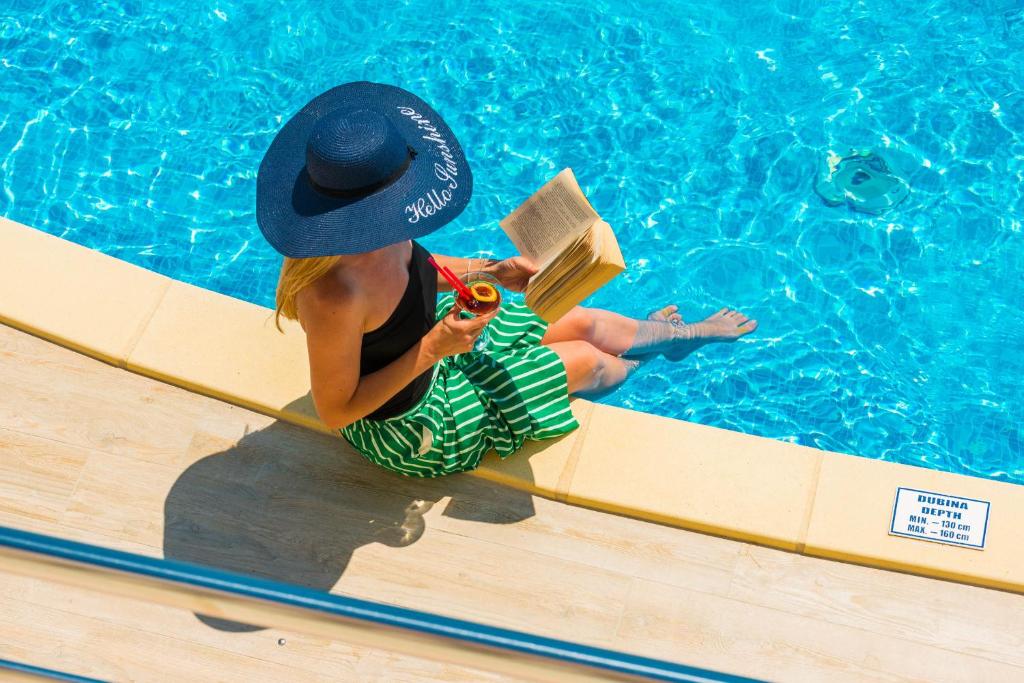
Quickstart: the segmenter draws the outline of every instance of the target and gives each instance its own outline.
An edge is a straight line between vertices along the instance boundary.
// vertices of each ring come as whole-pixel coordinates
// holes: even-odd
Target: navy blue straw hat
[[[273,247],[283,255],[295,258],[366,252],[433,232],[459,215],[472,195],[472,175],[458,141],[436,111],[412,93],[391,85],[360,81],[337,86],[314,98],[281,128],[268,149],[258,169],[256,206],[258,227]]]

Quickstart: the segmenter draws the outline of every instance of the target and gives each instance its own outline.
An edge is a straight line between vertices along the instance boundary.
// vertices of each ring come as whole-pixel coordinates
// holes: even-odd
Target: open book
[[[599,217],[581,190],[570,167],[560,172],[499,223],[522,255],[528,257],[540,270],[531,278],[525,291],[525,301],[534,312],[549,323],[555,322],[572,308],[625,269],[625,264],[612,228]]]

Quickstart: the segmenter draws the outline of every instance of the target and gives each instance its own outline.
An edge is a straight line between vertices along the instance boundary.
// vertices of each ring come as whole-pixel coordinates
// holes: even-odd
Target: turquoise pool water
[[[401,84],[437,106],[458,134],[475,172],[475,198],[457,222],[422,241],[439,253],[509,255],[513,249],[496,222],[561,167],[572,166],[593,203],[617,231],[629,269],[586,303],[637,316],[674,301],[689,321],[731,305],[760,320],[759,331],[732,346],[709,346],[679,364],[654,361],[603,402],[832,450],[1024,483],[1024,340],[1024,255],[1021,186],[1024,176],[1024,12],[1017,0],[809,2],[484,0],[472,3],[157,1],[69,3],[8,1],[0,9],[0,214],[170,276],[271,307],[280,258],[263,240],[254,222],[255,169],[281,121],[322,90],[343,81],[363,79]],[[828,155],[870,146],[900,155],[911,194],[882,216],[826,205],[813,190],[818,167]]]

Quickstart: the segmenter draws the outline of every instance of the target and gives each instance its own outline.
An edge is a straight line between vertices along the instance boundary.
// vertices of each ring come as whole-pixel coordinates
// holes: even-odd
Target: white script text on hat
[[[458,168],[451,153],[450,149],[435,127],[411,107],[398,107],[400,113],[415,121],[420,129],[428,133],[421,138],[435,144],[440,152],[444,163],[434,162],[434,176],[446,185],[441,189],[432,189],[406,206],[405,211],[409,215],[406,220],[411,223],[416,223],[422,217],[431,216],[442,209],[451,201],[452,191],[458,187],[456,179]]]

